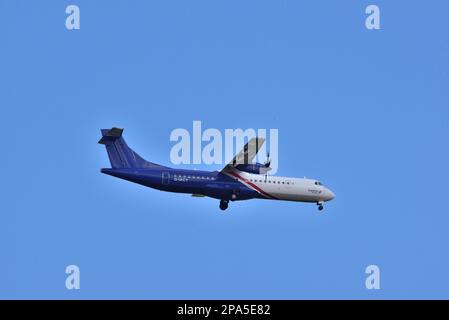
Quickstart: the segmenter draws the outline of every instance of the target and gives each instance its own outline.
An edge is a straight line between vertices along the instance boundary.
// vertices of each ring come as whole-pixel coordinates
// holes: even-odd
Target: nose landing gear
[[[229,207],[228,206],[229,201],[227,200],[221,200],[220,203],[219,208],[220,206],[220,209],[224,211],[225,210]]]
[[[317,202],[319,212],[320,210],[321,212],[324,208],[323,203],[324,202],[321,201]]]

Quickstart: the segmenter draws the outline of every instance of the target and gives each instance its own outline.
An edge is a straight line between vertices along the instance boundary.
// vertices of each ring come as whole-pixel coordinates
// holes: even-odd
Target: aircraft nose
[[[334,199],[335,198],[335,194],[329,189],[327,189],[326,192],[326,201],[329,201]]]

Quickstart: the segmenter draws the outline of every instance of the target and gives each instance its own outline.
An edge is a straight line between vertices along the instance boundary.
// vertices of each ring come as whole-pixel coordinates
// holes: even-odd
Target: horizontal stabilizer
[[[109,141],[113,141],[122,136],[123,130],[123,129],[118,128],[114,127],[111,129],[102,129],[102,138],[97,142],[100,144],[107,144],[104,142]]]

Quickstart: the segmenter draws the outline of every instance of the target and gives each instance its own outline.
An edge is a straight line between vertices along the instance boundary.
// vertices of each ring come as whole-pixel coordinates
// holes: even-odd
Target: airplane
[[[203,171],[171,168],[147,161],[142,158],[127,145],[122,135],[124,130],[114,127],[110,129],[101,129],[102,136],[98,143],[105,145],[110,162],[112,168],[103,168],[99,171],[105,174],[136,183],[148,187],[164,191],[190,194],[196,197],[210,197],[220,200],[219,209],[226,210],[230,201],[236,201],[254,199],[264,199],[316,203],[319,210],[323,210],[323,203],[334,199],[335,195],[330,189],[325,187],[320,181],[313,179],[271,176],[266,174],[271,170],[269,155],[267,153],[267,160],[264,164],[252,162],[265,140],[260,137],[252,138],[236,156],[220,171]]]

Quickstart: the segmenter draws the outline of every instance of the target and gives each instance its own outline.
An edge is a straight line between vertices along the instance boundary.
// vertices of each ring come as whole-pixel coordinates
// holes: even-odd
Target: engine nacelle
[[[235,167],[237,169],[241,171],[242,171],[255,174],[266,174],[269,170],[270,172],[271,168],[265,164],[255,163],[253,164],[240,164]]]

